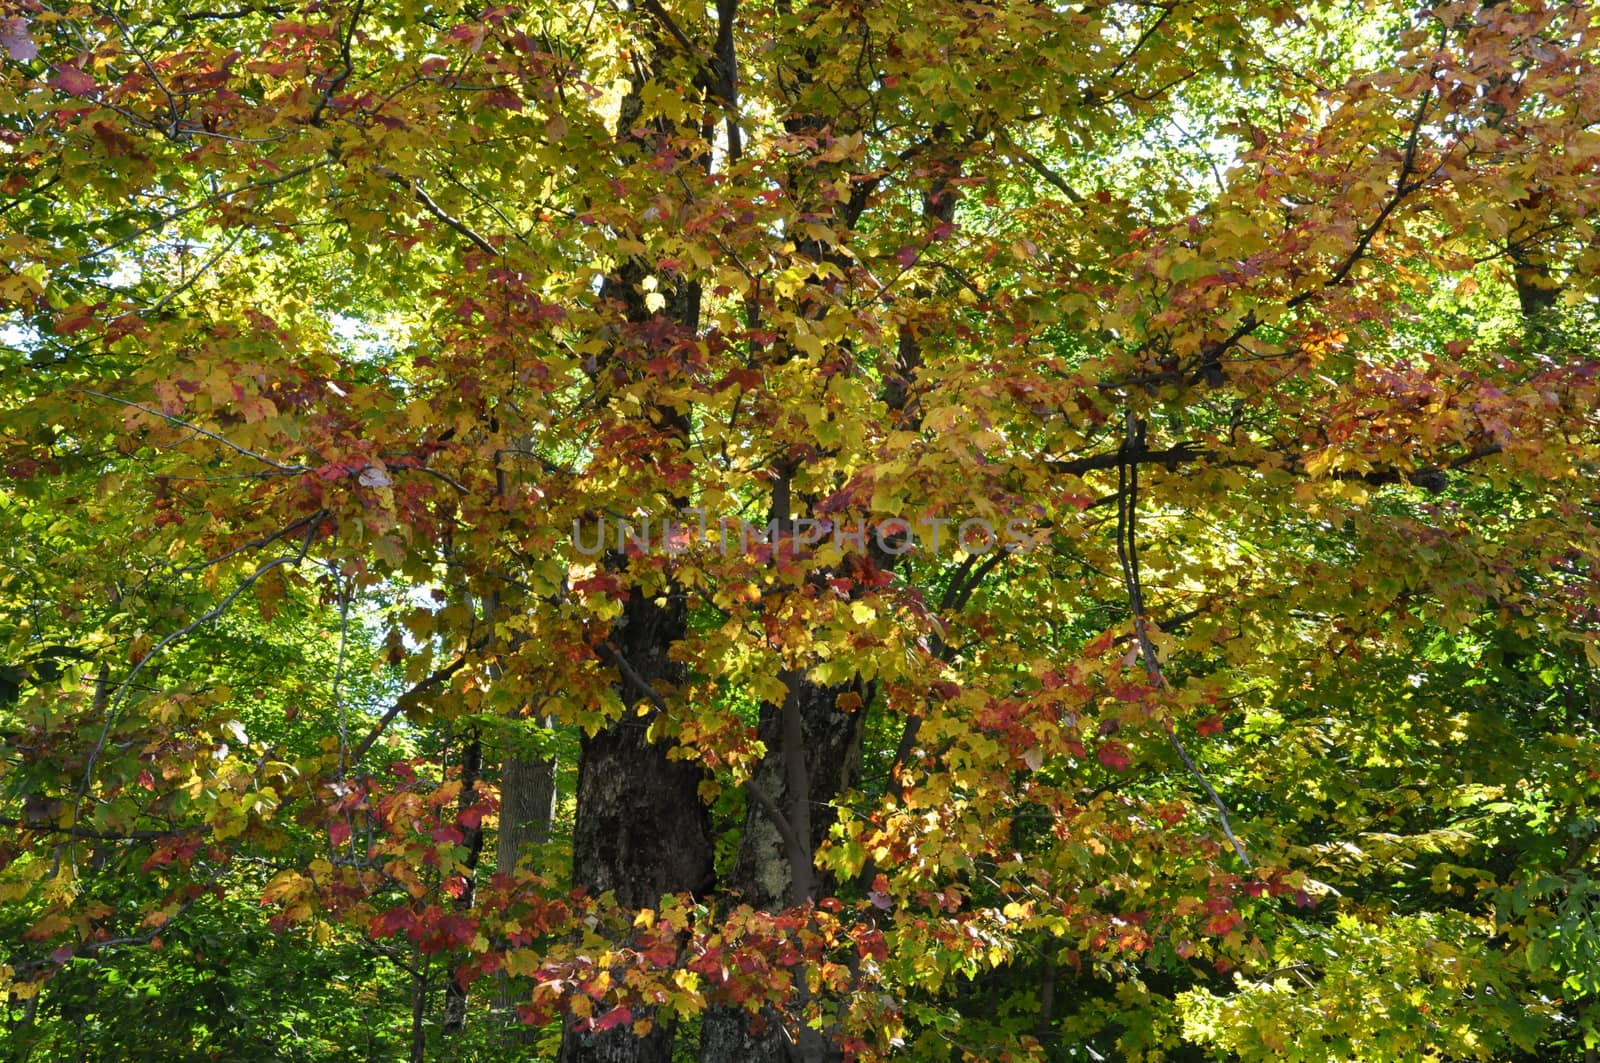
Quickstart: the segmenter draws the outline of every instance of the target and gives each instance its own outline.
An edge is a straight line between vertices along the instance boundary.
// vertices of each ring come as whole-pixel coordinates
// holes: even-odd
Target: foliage
[[[1,1043],[16,1058],[726,1059],[1580,1059],[1600,1048],[1596,846],[1600,838],[1600,610],[1596,411],[1600,406],[1600,27],[1583,2],[1041,4],[1020,0],[586,5],[54,3],[0,1],[0,466],[0,813]],[[555,769],[556,800],[531,835],[525,765]]]

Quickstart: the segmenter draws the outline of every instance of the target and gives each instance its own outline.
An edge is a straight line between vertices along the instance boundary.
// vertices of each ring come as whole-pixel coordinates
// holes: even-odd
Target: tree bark
[[[664,893],[705,891],[713,882],[709,813],[699,793],[704,770],[691,762],[667,759],[668,747],[646,738],[649,719],[630,714],[581,742],[577,819],[574,831],[574,884],[595,892],[614,891],[619,903],[630,907],[654,906]],[[646,684],[677,677],[679,666],[667,660],[667,650],[684,635],[684,612],[681,602],[659,605],[641,594],[633,594],[625,605],[622,618],[609,639],[630,671]],[[631,705],[643,700],[632,678],[623,680],[624,701]]]
[[[497,839],[495,871],[499,873],[512,873],[535,848],[549,841],[555,809],[557,764],[554,758],[531,757],[513,754],[505,757],[501,770],[501,806]]]
[[[410,1063],[425,1063],[427,1042],[425,1022],[427,1007],[428,978],[424,972],[413,976],[412,993],[412,1009]],[[420,958],[414,950],[412,959],[420,965]],[[419,971],[424,970],[419,966]]]
[[[705,893],[715,883],[710,814],[699,793],[704,770],[691,761],[668,760],[668,746],[647,739],[648,719],[630,713],[580,744],[577,817],[573,840],[573,883],[594,894],[613,890],[618,904],[631,908],[654,907],[665,893]],[[627,705],[649,698],[639,686],[677,678],[681,667],[668,660],[667,652],[686,632],[682,599],[660,604],[638,592],[630,596],[608,642],[626,667],[621,688]],[[568,1029],[563,1038],[559,1063],[668,1063],[672,1053],[672,1030],[665,1024],[658,1024],[642,1038],[623,1025],[597,1034]]]
[[[791,828],[802,830],[808,847],[803,868],[806,896],[796,897],[792,860],[779,827],[760,801],[747,801],[743,833],[727,885],[732,900],[770,911],[812,899],[820,892],[831,892],[832,882],[819,878],[808,862],[834,822],[831,816],[809,815],[809,811],[830,807],[833,800],[857,781],[868,692],[859,684],[823,686],[793,676],[788,706],[762,705],[758,731],[767,751],[747,785],[758,788],[784,813]],[[838,1057],[835,1049],[816,1031],[800,1030],[796,1044],[777,1013],[768,1008],[756,1019],[740,1007],[710,1007],[701,1021],[700,1063],[786,1063],[798,1059],[822,1061]],[[785,740],[785,715],[792,724],[797,718],[801,732],[800,763],[803,767],[806,792],[797,796],[810,806],[802,829],[790,811],[796,804],[793,744]],[[851,712],[837,707],[840,694],[857,693],[863,705]]]
[[[458,798],[458,813],[463,812],[477,800],[477,784],[482,770],[482,744],[475,728],[463,745],[460,774],[461,789]],[[450,971],[445,986],[445,1002],[441,1033],[447,1037],[465,1029],[469,997],[468,991],[457,978],[454,971]],[[483,831],[480,825],[467,831],[465,841],[468,848],[465,889],[455,903],[457,910],[468,911],[473,907],[477,872],[483,845]]]
[[[511,874],[527,861],[528,855],[550,839],[555,809],[557,763],[555,759],[524,756],[513,753],[504,757],[501,767],[501,804],[495,854],[495,873]],[[502,973],[495,979],[495,1008],[506,1031],[506,1041],[512,1045],[532,1043],[534,1032],[520,1022],[515,1011],[516,995],[509,978]]]

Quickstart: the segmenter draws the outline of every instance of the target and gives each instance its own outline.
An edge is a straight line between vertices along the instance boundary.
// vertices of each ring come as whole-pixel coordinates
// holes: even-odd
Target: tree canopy
[[[1596,1060],[1600,1037],[1600,30],[1590,3],[1216,0],[730,0],[484,5],[410,0],[0,1],[0,1049],[15,1059],[557,1059],[564,1063],[1136,1059]]]

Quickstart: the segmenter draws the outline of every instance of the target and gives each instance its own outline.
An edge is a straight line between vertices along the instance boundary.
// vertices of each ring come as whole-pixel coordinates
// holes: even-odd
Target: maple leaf
[[[0,48],[3,48],[12,60],[20,62],[30,61],[39,57],[37,46],[30,36],[28,22],[24,17],[18,15],[0,19]]]
[[[88,95],[96,90],[97,84],[92,76],[73,66],[60,66],[47,83],[71,95],[82,96]]]
[[[1131,758],[1127,747],[1118,741],[1110,741],[1101,744],[1097,749],[1096,754],[1101,763],[1116,772],[1123,772],[1131,765]]]

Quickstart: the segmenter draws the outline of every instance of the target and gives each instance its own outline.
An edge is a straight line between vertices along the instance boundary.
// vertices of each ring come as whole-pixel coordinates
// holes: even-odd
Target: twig
[[[282,464],[246,448],[219,434],[172,415],[135,402],[82,387],[74,387],[67,390],[98,398],[144,412],[173,424],[190,430],[218,442],[240,454],[269,466],[285,474],[294,475],[311,471],[308,466]]]

